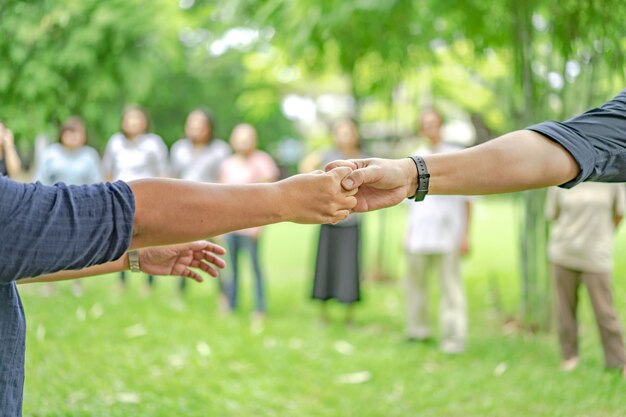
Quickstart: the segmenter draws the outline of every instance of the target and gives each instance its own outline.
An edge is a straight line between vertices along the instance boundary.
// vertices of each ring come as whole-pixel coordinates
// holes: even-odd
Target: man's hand
[[[348,168],[353,171],[343,179],[342,184],[343,188],[348,191],[356,191],[355,195],[357,202],[352,211],[359,212],[365,212],[388,207],[398,204],[404,199],[415,194],[417,186],[417,170],[413,161],[408,158],[395,160],[375,158],[356,160],[342,160],[331,162],[325,167],[326,171],[332,172],[340,167]]]
[[[280,188],[280,195],[285,197],[285,203],[282,208],[283,212],[283,220],[306,224],[316,223],[318,224],[335,223],[346,218],[357,203],[355,196],[358,190],[354,189],[347,190],[342,187],[341,182],[353,170],[349,167],[338,167],[327,172],[317,171],[306,174],[296,175],[276,183]]]
[[[227,253],[224,248],[216,244],[206,241],[197,241],[189,243],[166,246],[146,248],[139,250],[140,265],[142,271],[149,274],[160,275],[170,275],[181,276],[193,279],[198,282],[203,282],[202,276],[189,268],[195,268],[206,272],[215,278],[219,275],[215,268],[223,269],[226,265],[225,261],[218,256]]]

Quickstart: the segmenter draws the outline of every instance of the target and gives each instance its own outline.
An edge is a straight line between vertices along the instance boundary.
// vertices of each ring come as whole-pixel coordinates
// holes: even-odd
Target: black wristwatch
[[[412,159],[416,166],[418,175],[417,176],[417,182],[418,186],[415,195],[408,198],[418,202],[423,200],[428,192],[430,174],[429,173],[425,162],[423,158],[419,156],[411,156],[408,158]]]

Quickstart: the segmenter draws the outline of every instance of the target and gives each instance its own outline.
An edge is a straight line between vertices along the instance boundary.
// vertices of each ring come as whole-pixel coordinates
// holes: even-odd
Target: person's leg
[[[431,337],[431,331],[428,318],[428,267],[429,255],[419,254],[407,254],[408,266],[406,281],[406,336],[410,339],[426,339]]]
[[[614,308],[611,284],[611,273],[588,273],[586,272],[582,274],[582,279],[588,290],[591,302],[595,315],[597,324],[601,338],[605,360],[605,363],[608,368],[618,368],[623,369],[626,365],[626,351],[624,345],[623,333],[621,325]]]
[[[0,285],[0,416],[21,416],[24,378],[25,341],[26,326],[24,313],[15,282]]]
[[[247,236],[241,236],[245,239],[252,264],[255,277],[256,297],[256,312],[262,314],[266,313],[266,307],[264,285],[262,271],[260,266],[258,248],[259,250],[259,240],[255,238]]]
[[[555,304],[557,316],[557,324],[558,334],[563,363],[564,370],[571,370],[577,365],[578,351],[578,332],[577,317],[578,289],[580,281],[580,273],[563,267],[559,265],[552,264],[551,268],[553,277],[555,292]]]
[[[228,303],[231,310],[235,310],[237,307],[238,279],[238,262],[240,246],[240,238],[235,234],[227,234],[226,239],[230,256],[230,264],[232,273],[230,281],[225,284],[224,292],[225,292],[228,298]]]
[[[436,259],[440,281],[441,292],[440,315],[441,337],[441,348],[443,352],[454,354],[462,353],[465,349],[467,334],[467,303],[460,270],[460,258],[458,252],[454,252],[436,255]]]

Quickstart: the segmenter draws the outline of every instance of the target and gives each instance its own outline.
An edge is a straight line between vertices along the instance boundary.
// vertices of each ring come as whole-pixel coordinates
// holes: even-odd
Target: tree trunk
[[[529,328],[536,330],[546,330],[550,328],[551,315],[550,278],[548,270],[547,253],[547,222],[544,215],[545,190],[535,190],[523,193],[524,206],[520,241],[522,270],[521,275],[522,297],[521,314],[523,323]],[[521,90],[522,99],[518,122],[520,126],[526,126],[536,121],[541,101],[537,99],[538,91],[532,71],[533,49],[532,28],[533,1],[520,2],[515,0],[511,0],[511,5],[514,12],[515,59],[516,83]]]

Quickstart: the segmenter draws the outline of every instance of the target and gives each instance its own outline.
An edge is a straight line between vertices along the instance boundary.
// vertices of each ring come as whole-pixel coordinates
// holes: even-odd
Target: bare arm
[[[43,275],[36,277],[26,278],[15,281],[19,284],[43,282],[50,282],[75,279],[92,276],[102,275],[115,272],[124,271],[129,269],[127,255],[126,253],[121,257],[115,261],[78,270],[68,271],[60,271],[55,273]]]
[[[428,156],[424,158],[431,174],[429,194],[452,194],[479,195],[511,192],[562,184],[576,177],[579,171],[579,167],[573,158],[562,146],[538,133],[526,130],[522,130],[507,134],[481,145],[458,152]]]
[[[12,131],[8,129],[4,128],[4,137],[0,139],[0,145],[2,145],[5,158],[7,171],[10,177],[14,177],[18,175],[21,171],[21,161],[15,149],[14,143],[14,139]],[[2,133],[0,131],[0,136]]]
[[[219,274],[215,268],[223,269],[226,264],[218,255],[223,255],[227,252],[219,245],[205,241],[197,241],[189,243],[160,247],[139,249],[139,259],[141,270],[149,274],[184,276],[202,282],[202,277],[197,273],[189,268],[194,268],[202,270],[215,277]],[[127,252],[121,257],[117,260],[103,264],[93,266],[79,270],[69,271],[63,271],[31,278],[22,279],[17,281],[18,284],[67,280],[89,277],[127,270],[129,266]]]
[[[429,194],[479,195],[510,192],[561,184],[576,177],[579,171],[579,167],[573,158],[564,148],[547,138],[535,132],[524,130],[510,133],[478,146],[461,151],[424,157],[430,176]],[[327,170],[342,166],[349,167],[355,170],[342,183],[346,190],[358,189],[356,212],[369,211],[391,206],[397,204],[404,199],[415,194],[417,187],[417,171],[414,162],[407,158],[396,160],[374,158],[361,160],[336,161],[326,166]]]
[[[356,203],[355,191],[344,191],[339,182],[352,170],[348,168],[340,168],[327,173],[319,172],[294,176],[279,182],[267,184],[233,185],[195,183],[176,180],[158,179],[142,180],[130,183],[135,199],[134,233],[131,247],[144,247],[200,239],[236,230],[285,221],[301,223],[332,223],[346,218]]]

